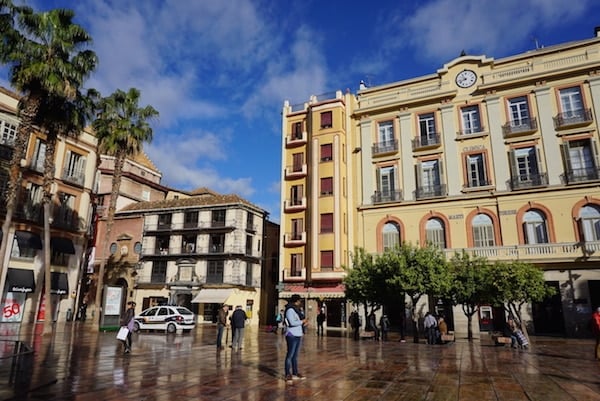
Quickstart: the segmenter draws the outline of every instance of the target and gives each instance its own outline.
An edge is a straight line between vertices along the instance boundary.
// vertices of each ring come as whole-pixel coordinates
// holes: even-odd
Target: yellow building
[[[462,250],[494,260],[524,260],[543,268],[547,282],[558,290],[557,297],[526,307],[528,328],[539,334],[585,335],[585,324],[593,307],[600,306],[600,163],[597,146],[600,109],[600,38],[595,38],[538,49],[498,60],[484,56],[461,55],[429,75],[370,88],[362,86],[355,96],[337,94],[336,100],[319,102],[313,98],[300,112],[284,105],[284,168],[292,167],[297,153],[305,154],[305,167],[297,181],[285,170],[282,187],[282,232],[302,233],[297,247],[292,247],[288,237],[283,236],[280,280],[288,287],[294,271],[293,255],[303,253],[306,258],[298,279],[310,289],[310,282],[323,275],[323,259],[313,254],[333,246],[334,264],[331,274],[343,276],[340,266],[348,263],[347,252],[357,246],[375,254],[404,241],[417,245],[429,241],[441,247],[448,257]],[[448,315],[456,332],[466,332],[466,319],[461,311],[439,300],[428,299],[422,307]],[[339,137],[338,159],[329,170],[319,157],[321,139]],[[485,331],[502,327],[505,317],[499,309],[482,307],[479,328]],[[336,192],[331,210],[318,185],[331,171]],[[315,126],[322,110],[332,110],[337,117],[331,135]],[[322,214],[330,210],[334,211],[334,234],[322,235]],[[286,201],[294,196],[294,185],[306,185],[298,210],[289,208]],[[294,123],[304,121],[299,144],[293,148],[289,140],[296,134]],[[294,219],[305,219],[309,224],[294,232]],[[403,306],[388,306],[389,315],[402,313]]]

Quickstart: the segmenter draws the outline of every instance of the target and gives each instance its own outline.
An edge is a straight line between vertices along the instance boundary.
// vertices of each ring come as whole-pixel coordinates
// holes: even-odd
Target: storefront
[[[22,322],[25,311],[25,305],[27,298],[27,294],[33,293],[35,289],[34,273],[33,270],[26,269],[8,268],[7,272],[5,289],[2,300],[2,315],[0,318],[0,322]]]

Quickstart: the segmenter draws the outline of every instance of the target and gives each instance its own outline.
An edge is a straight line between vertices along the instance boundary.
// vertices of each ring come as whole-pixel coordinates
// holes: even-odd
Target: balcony
[[[463,250],[472,256],[484,257],[492,261],[510,261],[517,260],[534,263],[553,262],[571,262],[582,257],[594,261],[600,261],[600,241],[576,243],[550,243],[527,245],[520,245],[455,249],[444,249],[443,252],[448,260],[456,253],[461,253]]]
[[[441,185],[423,186],[419,186],[415,192],[415,196],[418,200],[442,197],[446,196],[446,184],[439,184]]]
[[[282,269],[281,274],[282,281],[304,281],[306,278],[306,267],[288,267]]]
[[[566,179],[568,184],[578,183],[591,181],[595,181],[600,179],[600,169],[597,167],[588,167],[590,168],[571,169],[567,170],[566,174]]]
[[[503,137],[506,139],[511,137],[532,134],[538,130],[538,126],[536,118],[528,118],[526,119],[522,119],[517,121],[513,121],[509,122],[502,126]]]
[[[286,136],[285,140],[285,144],[286,148],[291,148],[304,145],[307,143],[307,133],[308,132],[304,131],[299,133],[294,133],[288,136]]]
[[[482,179],[481,180],[465,183],[467,184],[463,186],[463,191],[467,192],[468,191],[486,190],[493,186],[492,182],[490,180],[484,179],[486,180]]]
[[[36,160],[31,160],[31,161],[28,167],[31,170],[40,173],[44,174],[44,160],[42,159],[34,159]]]
[[[304,231],[300,232],[284,233],[284,245],[287,246],[298,246],[305,245],[306,243],[306,233],[307,232]]]
[[[305,177],[307,174],[307,165],[305,162],[304,164],[291,166],[287,166],[285,170],[285,178],[288,179],[293,179]]]
[[[215,221],[202,221],[198,222],[190,222],[168,223],[144,223],[144,230],[146,233],[151,232],[161,232],[184,231],[188,231],[192,232],[197,231],[211,230],[216,231],[224,231],[236,229],[235,222]]]
[[[167,277],[165,273],[156,273],[152,274],[150,271],[146,272],[142,270],[138,274],[135,278],[135,285],[146,284],[153,284],[164,285],[167,281]]]
[[[488,133],[485,129],[485,127],[481,126],[483,127],[475,127],[467,129],[463,129],[457,132],[457,139],[461,139],[474,138],[488,135]]]
[[[526,189],[547,186],[548,184],[548,180],[547,173],[539,173],[535,174],[521,175],[510,180],[510,185],[512,190]]]
[[[438,133],[436,133],[432,136],[428,136],[424,135],[416,137],[412,141],[412,150],[422,150],[439,147],[441,143],[441,135]]]
[[[301,198],[297,198],[287,199],[284,202],[284,211],[287,212],[292,212],[305,210],[307,207],[307,200],[306,196]]]
[[[593,121],[593,117],[591,109],[584,110],[583,109],[560,113],[556,115],[553,119],[555,128],[560,129],[571,128],[579,126],[583,126],[587,125]]]
[[[372,145],[372,156],[379,156],[387,154],[396,153],[398,150],[398,141],[394,139],[395,140],[384,141],[376,143]]]
[[[83,186],[85,180],[85,176],[83,172],[77,172],[70,170],[72,169],[64,168],[62,176],[62,180],[79,186]]]
[[[379,204],[384,203],[397,202],[402,200],[402,191],[375,191],[371,198],[372,204]]]

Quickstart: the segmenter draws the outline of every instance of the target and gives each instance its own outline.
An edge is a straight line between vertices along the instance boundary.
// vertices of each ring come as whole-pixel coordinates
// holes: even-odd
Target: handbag
[[[126,340],[129,333],[129,329],[128,328],[123,326],[122,328],[121,326],[118,332],[116,338],[121,341],[125,341]]]

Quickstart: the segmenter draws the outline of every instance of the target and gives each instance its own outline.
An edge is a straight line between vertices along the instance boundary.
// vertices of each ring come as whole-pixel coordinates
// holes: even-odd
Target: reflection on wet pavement
[[[310,332],[305,338],[299,359],[300,371],[309,378],[290,385],[281,379],[286,346],[283,336],[248,327],[243,350],[216,351],[214,326],[204,326],[189,334],[142,333],[134,335],[133,353],[124,355],[114,333],[92,333],[77,322],[58,326],[54,336],[43,337],[34,331],[19,333],[19,339],[31,345],[35,352],[33,362],[22,374],[19,386],[10,386],[4,375],[7,359],[0,360],[0,400],[137,400],[152,401],[221,400],[244,401],[275,400],[349,401],[442,400],[600,400],[600,362],[593,360],[593,340],[583,340],[533,337],[531,350],[526,351],[494,346],[484,335],[481,340],[470,344],[461,338],[454,344],[429,346],[424,343],[400,342],[392,335],[389,342],[356,341],[339,334],[319,338]],[[3,340],[14,340],[18,338],[4,335]]]

